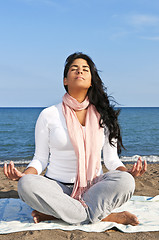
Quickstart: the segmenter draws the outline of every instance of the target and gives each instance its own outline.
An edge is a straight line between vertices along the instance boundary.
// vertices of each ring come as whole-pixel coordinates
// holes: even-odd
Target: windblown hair
[[[77,52],[73,54],[72,54],[66,59],[64,71],[64,78],[66,77],[70,67],[74,60],[80,58],[86,60],[90,68],[92,78],[91,81],[92,86],[89,89],[87,94],[90,102],[92,104],[95,106],[100,115],[100,119],[99,123],[101,127],[105,128],[105,131],[108,127],[109,133],[109,143],[114,146],[113,138],[117,139],[117,143],[118,153],[121,153],[121,148],[124,148],[120,131],[120,127],[118,121],[118,116],[120,112],[120,110],[115,110],[114,108],[114,104],[111,104],[109,100],[110,98],[107,94],[107,89],[104,85],[98,73],[98,71],[94,63],[91,58],[87,55],[82,53],[83,52]],[[65,88],[68,93],[68,89],[67,85],[64,85]],[[110,100],[114,103],[116,102],[112,100]],[[112,96],[111,99],[113,99]]]

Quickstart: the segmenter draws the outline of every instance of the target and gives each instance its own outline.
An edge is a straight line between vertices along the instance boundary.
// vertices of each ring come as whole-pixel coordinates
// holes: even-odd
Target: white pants
[[[73,187],[74,186],[69,185],[65,185],[57,181],[38,175],[33,175],[29,174],[24,176],[19,180],[18,185],[18,192],[21,199],[27,204],[34,209],[45,214],[54,216],[55,217],[61,219],[70,224],[82,224],[92,222],[96,222],[100,221],[108,215],[110,214],[113,209],[119,207],[130,199],[134,191],[135,187],[135,182],[133,177],[129,173],[115,170],[106,173],[98,177],[97,183],[92,186],[84,193],[83,198],[85,202],[88,207],[86,208],[77,200],[70,197]]]

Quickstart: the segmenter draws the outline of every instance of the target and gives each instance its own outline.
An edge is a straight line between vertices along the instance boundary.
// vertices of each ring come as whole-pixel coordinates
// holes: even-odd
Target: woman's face
[[[90,68],[86,60],[79,58],[77,59],[75,59],[71,65],[68,71],[67,76],[68,77],[64,78],[64,85],[67,85],[69,93],[74,90],[88,90],[91,85],[91,77],[92,79]]]

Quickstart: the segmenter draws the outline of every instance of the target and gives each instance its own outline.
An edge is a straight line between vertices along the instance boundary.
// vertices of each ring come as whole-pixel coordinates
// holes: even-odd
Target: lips
[[[76,79],[80,79],[84,80],[84,78],[82,77],[78,77],[80,76],[76,77]]]

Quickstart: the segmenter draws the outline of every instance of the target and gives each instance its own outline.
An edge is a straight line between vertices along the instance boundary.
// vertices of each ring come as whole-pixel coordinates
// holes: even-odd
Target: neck
[[[79,103],[83,102],[85,99],[87,95],[87,91],[84,91],[80,92],[82,91],[78,92],[70,92],[69,90],[69,93],[68,91],[69,95],[76,99]]]

